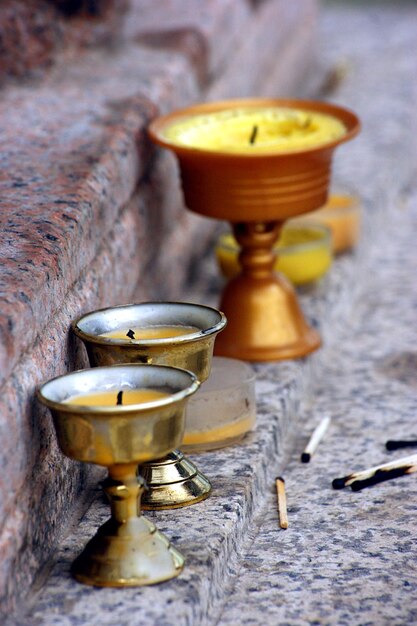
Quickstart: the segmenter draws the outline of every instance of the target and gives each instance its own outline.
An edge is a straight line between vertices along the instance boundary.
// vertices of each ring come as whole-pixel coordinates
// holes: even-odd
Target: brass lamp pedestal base
[[[225,289],[220,306],[227,316],[229,323],[224,332],[218,337],[215,348],[215,354],[248,361],[270,361],[303,357],[321,346],[321,338],[317,331],[308,326],[302,313],[293,289],[282,275],[277,275],[261,279],[241,275],[232,280]]]
[[[120,481],[110,477],[103,483],[103,487],[111,502],[112,516],[97,532],[87,545],[81,554],[73,563],[71,573],[80,583],[104,587],[122,587],[150,585],[170,579],[178,575],[183,570],[184,558],[170,543],[166,536],[157,530],[154,524],[138,512],[141,494],[144,488],[140,478],[126,473]]]
[[[197,503],[208,497],[212,488],[211,483],[197,468],[194,464],[190,461],[178,450],[174,450],[162,459],[145,463],[139,467],[139,473],[145,479],[148,489],[142,496],[142,508],[147,510],[179,508]]]
[[[273,248],[283,222],[274,221],[270,222],[250,222],[233,224],[234,234],[242,249],[239,258],[243,273],[230,281],[223,294],[221,307],[230,323],[216,341],[215,351],[217,355],[252,361],[265,361],[303,357],[320,347],[321,341],[319,334],[307,324],[301,311],[293,288],[282,275],[274,273],[275,254]]]

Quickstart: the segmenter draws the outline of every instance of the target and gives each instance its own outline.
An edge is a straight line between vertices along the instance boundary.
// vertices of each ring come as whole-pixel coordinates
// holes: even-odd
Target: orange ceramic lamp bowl
[[[187,108],[156,119],[150,126],[150,135],[153,141],[175,152],[179,161],[185,202],[189,209],[209,217],[230,221],[242,250],[240,257],[242,273],[226,286],[221,305],[228,319],[228,326],[216,343],[216,354],[237,358],[260,361],[299,357],[319,348],[320,337],[305,321],[292,288],[285,281],[274,275],[273,269],[275,258],[272,249],[285,220],[317,209],[327,201],[332,153],[338,145],[352,138],[359,130],[359,121],[353,113],[341,107],[320,102],[295,100],[251,99],[202,104]]]

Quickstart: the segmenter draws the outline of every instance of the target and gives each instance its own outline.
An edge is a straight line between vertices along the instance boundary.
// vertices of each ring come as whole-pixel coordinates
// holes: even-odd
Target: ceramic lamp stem
[[[235,237],[241,247],[239,259],[243,274],[256,278],[264,278],[272,275],[276,257],[273,247],[278,239],[282,226],[282,222],[249,222],[233,224],[233,229]]]

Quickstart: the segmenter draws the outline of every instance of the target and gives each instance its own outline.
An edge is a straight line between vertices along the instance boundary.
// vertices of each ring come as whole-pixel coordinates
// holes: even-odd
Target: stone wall
[[[37,386],[49,378],[87,364],[83,352],[68,332],[70,321],[87,310],[130,301],[134,293],[139,299],[162,298],[180,299],[188,275],[210,242],[215,223],[185,212],[174,157],[150,146],[146,133],[147,124],[157,114],[200,100],[264,94],[282,96],[301,94],[314,63],[316,0],[247,2],[243,0],[160,0],[133,0],[130,4],[106,2],[104,14],[95,15],[93,2],[21,2],[9,0],[0,7],[0,35],[3,48],[1,72],[4,83],[0,111],[3,122],[0,156],[0,259],[0,436],[2,440],[0,486],[0,582],[2,611],[11,611],[47,562],[58,541],[85,508],[88,482],[97,478],[96,470],[68,461],[59,452],[49,414],[38,405],[34,393]]]

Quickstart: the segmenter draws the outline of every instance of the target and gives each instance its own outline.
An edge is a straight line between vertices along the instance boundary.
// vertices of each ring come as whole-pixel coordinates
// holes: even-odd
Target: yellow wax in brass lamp
[[[287,107],[271,107],[257,108],[237,108],[196,115],[176,122],[166,128],[163,136],[180,145],[208,150],[230,152],[259,153],[297,151],[327,143],[337,139],[347,132],[343,123],[333,116],[313,111]]]
[[[121,391],[111,390],[104,390],[99,392],[75,395],[65,400],[65,403],[78,406],[87,406],[104,407],[122,405],[132,405],[150,402],[167,397],[170,394],[152,389],[125,389]]]
[[[103,333],[99,336],[115,339],[128,339],[137,341],[141,340],[171,338],[195,333],[200,331],[200,329],[196,327],[177,325],[156,325],[154,326],[138,327],[118,329],[116,330]]]

